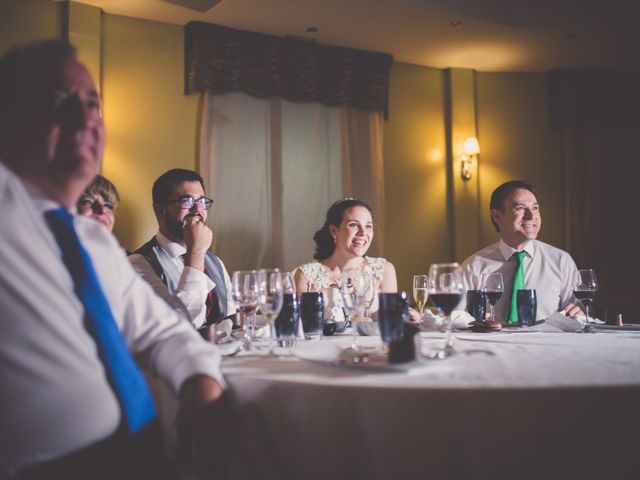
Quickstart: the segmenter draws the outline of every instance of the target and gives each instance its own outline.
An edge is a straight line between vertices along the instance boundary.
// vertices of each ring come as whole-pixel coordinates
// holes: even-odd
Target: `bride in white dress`
[[[377,292],[393,293],[397,292],[397,280],[395,268],[392,263],[383,258],[365,256],[374,237],[374,226],[371,209],[366,202],[351,198],[336,201],[327,211],[326,220],[322,228],[315,233],[314,237],[317,247],[314,255],[315,261],[301,265],[294,270],[297,293],[310,291],[323,292],[325,296],[325,317],[333,316],[338,322],[342,316],[341,302],[338,287],[342,272],[361,269],[365,275],[373,279]],[[378,299],[376,294],[374,301],[370,308],[370,312],[378,311]],[[412,318],[415,312],[411,312]]]

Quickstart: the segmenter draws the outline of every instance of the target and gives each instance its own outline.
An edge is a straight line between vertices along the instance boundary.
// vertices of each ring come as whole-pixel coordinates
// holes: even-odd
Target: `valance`
[[[201,22],[189,22],[185,28],[185,89],[187,93],[208,91],[214,93],[241,92],[259,98],[276,96],[295,101],[318,101],[329,106],[350,106],[369,111],[382,111],[387,116],[389,75],[393,57],[387,54],[319,44],[311,41],[288,37],[280,37],[229,28]]]
[[[639,124],[640,120],[638,113],[640,109],[640,70],[634,69],[559,69],[548,73],[550,122],[553,127],[562,126]]]

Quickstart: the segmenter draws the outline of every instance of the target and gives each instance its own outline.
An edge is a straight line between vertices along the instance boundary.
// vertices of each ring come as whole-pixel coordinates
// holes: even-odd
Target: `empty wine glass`
[[[341,277],[340,290],[343,302],[343,307],[346,311],[350,320],[352,329],[352,341],[350,349],[357,350],[357,339],[358,333],[357,324],[363,314],[365,306],[367,294],[372,288],[372,281],[362,269],[352,269],[342,272]]]
[[[428,284],[428,275],[414,275],[413,280],[413,297],[415,301],[419,311],[421,320],[423,315],[428,296],[427,290]]]
[[[258,303],[265,320],[270,329],[269,344],[268,350],[269,354],[273,354],[276,335],[274,325],[274,321],[282,308],[283,298],[283,284],[281,272],[277,269],[260,269],[258,273],[259,294]]]
[[[433,304],[444,314],[445,346],[438,358],[443,358],[449,356],[455,353],[453,346],[454,338],[452,331],[451,313],[461,300],[464,292],[462,277],[462,273],[459,267],[458,263],[437,263],[431,265],[429,270],[428,287],[428,294]]]
[[[239,313],[240,323],[244,329],[245,349],[250,349],[251,341],[253,338],[253,332],[255,332],[255,314],[258,304],[259,291],[258,280],[258,273],[254,270],[247,270],[243,271],[237,271],[232,274],[232,296],[236,304]]]
[[[586,318],[584,327],[577,332],[588,333],[595,333],[595,330],[589,319],[589,309],[598,290],[598,284],[594,270],[590,269],[580,269],[576,275],[575,284],[573,292],[575,297],[581,302],[585,309],[585,314]]]
[[[481,288],[484,292],[490,305],[490,320],[495,322],[495,306],[503,294],[504,286],[503,278],[500,272],[484,273],[481,282]]]

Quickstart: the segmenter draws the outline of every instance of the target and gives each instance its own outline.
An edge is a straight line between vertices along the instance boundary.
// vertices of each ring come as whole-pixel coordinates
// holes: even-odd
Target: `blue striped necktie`
[[[62,251],[62,259],[73,280],[75,293],[82,303],[85,310],[85,326],[97,345],[99,356],[105,367],[110,383],[118,398],[129,432],[134,433],[138,431],[156,417],[153,401],[145,380],[128,350],[126,343],[118,328],[89,256],[81,244],[74,227],[72,215],[63,208],[45,212],[45,217]]]

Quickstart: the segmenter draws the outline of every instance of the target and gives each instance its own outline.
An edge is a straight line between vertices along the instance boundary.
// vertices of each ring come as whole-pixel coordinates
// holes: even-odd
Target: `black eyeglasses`
[[[212,199],[203,196],[198,198],[197,199],[190,195],[181,195],[168,202],[175,202],[179,203],[182,209],[189,209],[193,208],[196,204],[206,209],[210,209],[214,202]]]

